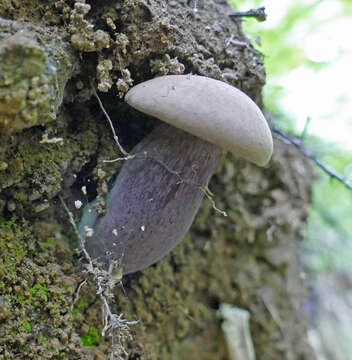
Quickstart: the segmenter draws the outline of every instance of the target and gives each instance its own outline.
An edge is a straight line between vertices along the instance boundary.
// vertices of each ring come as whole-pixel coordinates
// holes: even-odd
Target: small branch
[[[330,168],[326,165],[314,155],[311,151],[307,149],[303,146],[301,141],[299,138],[293,137],[285,133],[277,128],[275,127],[271,129],[275,133],[279,135],[279,137],[284,143],[293,145],[301,151],[306,157],[310,159],[320,168],[331,177],[337,180],[343,184],[347,189],[352,190],[352,185],[343,176],[339,174],[334,170]]]
[[[238,11],[232,12],[229,13],[228,16],[233,17],[254,17],[257,21],[262,22],[266,20],[267,16],[265,12],[265,7],[261,7],[256,9],[251,9],[247,11],[243,12]]]

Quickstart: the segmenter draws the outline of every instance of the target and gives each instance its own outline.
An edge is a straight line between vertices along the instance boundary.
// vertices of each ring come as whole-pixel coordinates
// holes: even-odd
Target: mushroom
[[[93,235],[86,238],[86,248],[90,255],[106,266],[117,260],[124,274],[132,273],[146,268],[164,257],[188,232],[203,199],[204,191],[211,177],[215,172],[223,149],[231,152],[260,166],[266,165],[271,157],[273,146],[271,132],[263,115],[258,107],[249,97],[239,90],[223,82],[205,77],[193,75],[169,75],[143,82],[132,88],[125,96],[125,101],[134,108],[168,123],[158,126],[137,145],[132,152],[136,156],[124,164],[106,200],[106,215],[99,218],[93,215],[94,229]],[[80,229],[86,227],[87,219],[84,215],[80,224]]]

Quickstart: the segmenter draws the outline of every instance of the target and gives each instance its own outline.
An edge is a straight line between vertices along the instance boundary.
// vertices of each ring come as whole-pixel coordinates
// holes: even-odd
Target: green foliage
[[[33,286],[33,287],[28,289],[29,292],[34,296],[41,296],[46,297],[47,295],[48,290],[46,286],[42,283],[38,283]]]
[[[326,69],[331,64],[326,62],[314,62],[307,55],[302,47],[302,43],[306,35],[317,33],[325,26],[330,23],[352,15],[352,2],[348,0],[337,0],[333,2],[335,11],[330,13],[325,11],[323,16],[318,16],[320,7],[324,2],[320,0],[310,0],[284,1],[280,4],[266,3],[262,0],[232,0],[232,4],[236,10],[244,11],[249,9],[267,5],[268,21],[273,14],[270,9],[276,6],[281,6],[282,17],[277,21],[260,23],[253,19],[243,19],[244,33],[249,34],[259,51],[264,54],[264,62],[267,73],[267,83],[264,89],[264,100],[265,106],[274,116],[274,120],[284,131],[298,135],[295,124],[295,120],[283,110],[282,101],[285,91],[285,86],[280,80],[291,71],[299,67],[305,67],[317,72]],[[321,171],[317,170],[318,177],[312,189],[312,202],[305,237],[306,237],[304,254],[306,262],[313,269],[317,271],[325,271],[333,268],[346,269],[351,267],[352,261],[352,194],[344,186]],[[308,135],[304,139],[304,146],[312,151],[321,161],[352,182],[352,153],[343,150],[337,145],[331,144],[315,136],[309,136],[309,128]],[[343,106],[346,100],[343,96],[335,100]],[[261,40],[256,42],[259,35]],[[331,118],[337,114],[330,114]]]
[[[301,66],[305,66],[318,71],[328,64],[321,62],[315,62],[307,57],[304,50],[300,45],[300,41],[304,38],[304,34],[313,30],[320,25],[318,20],[308,20],[319,5],[321,1],[309,1],[299,0],[291,3],[285,10],[280,22],[271,27],[267,26],[266,22],[260,23],[253,19],[243,19],[243,24],[244,32],[252,38],[252,42],[264,56],[264,63],[267,74],[267,83],[263,90],[265,108],[276,116],[277,123],[286,130],[292,130],[296,127],[293,120],[283,112],[281,104],[285,90],[280,81],[280,77],[288,72]],[[236,9],[240,8],[242,10],[263,6],[263,0],[232,0],[231,3]],[[270,12],[267,8],[268,18],[270,18]],[[285,4],[276,5],[285,8]],[[296,35],[297,31],[301,35]]]
[[[307,22],[307,19],[316,7],[321,1],[316,1],[310,4],[302,0],[300,1],[294,1],[286,10],[279,24],[272,28],[266,28],[264,23],[259,23],[252,19],[244,20],[243,25],[245,33],[251,35],[254,40],[259,36],[261,40],[258,42],[254,41],[257,45],[259,49],[264,55],[265,66],[269,77],[280,75],[303,64],[315,67],[323,65],[311,61],[306,57],[304,52],[292,38],[292,34],[302,22]],[[262,6],[263,1],[248,1],[244,0],[240,1],[233,0],[232,5],[241,5],[241,8]],[[310,23],[310,28],[317,25]]]
[[[93,326],[92,325],[89,329],[88,333],[80,337],[84,346],[91,347],[93,347],[99,343],[100,337],[99,332],[97,328]]]
[[[25,331],[28,332],[30,332],[32,329],[33,325],[29,322],[27,322],[29,321],[25,322],[23,326]]]
[[[14,221],[10,220],[6,222],[0,224],[0,228],[3,229],[10,229],[11,227],[14,223]]]

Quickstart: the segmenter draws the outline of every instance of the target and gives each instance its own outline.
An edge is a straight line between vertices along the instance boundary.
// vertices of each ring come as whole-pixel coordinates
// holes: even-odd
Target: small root
[[[109,335],[111,339],[111,349],[110,360],[124,360],[123,356],[127,356],[128,354],[124,348],[122,343],[124,339],[132,339],[131,331],[129,326],[137,324],[139,321],[129,321],[123,318],[123,313],[118,314],[112,313],[109,302],[113,297],[113,293],[112,291],[117,282],[121,282],[122,274],[117,263],[110,264],[108,271],[101,268],[93,262],[85,247],[85,241],[79,233],[78,229],[71,212],[68,208],[65,202],[61,196],[58,196],[69,218],[69,220],[80,242],[81,249],[87,261],[86,268],[86,272],[92,276],[96,287],[96,293],[101,299],[103,304],[102,309],[103,314],[102,319],[103,325],[102,336]],[[72,306],[73,307],[79,297],[79,293],[86,280],[84,280],[78,286]]]
[[[93,93],[96,98],[98,102],[100,107],[109,123],[113,136],[114,139],[120,151],[125,157],[129,157],[130,155],[122,146],[119,141],[119,139],[114,128],[112,121],[109,115],[105,109],[100,98],[97,93],[94,86],[92,84]]]
[[[213,197],[214,197],[214,195],[207,186],[198,186],[202,191],[206,197],[211,203],[214,210],[222,215],[222,216],[226,217],[229,215],[223,210],[219,209],[216,205],[215,201]]]

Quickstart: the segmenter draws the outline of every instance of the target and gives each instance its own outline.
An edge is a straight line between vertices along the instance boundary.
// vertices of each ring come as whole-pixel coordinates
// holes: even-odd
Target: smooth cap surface
[[[258,106],[244,93],[238,89],[221,81],[197,75],[169,75],[152,79],[134,86],[125,96],[125,101],[135,109],[157,118],[214,144],[260,166],[266,165],[270,159],[273,151],[273,144],[271,132],[265,118]]]

